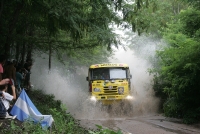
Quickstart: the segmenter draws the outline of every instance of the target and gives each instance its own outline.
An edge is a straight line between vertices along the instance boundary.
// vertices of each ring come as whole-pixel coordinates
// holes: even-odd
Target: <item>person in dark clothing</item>
[[[22,68],[21,67],[17,67],[16,70],[16,87],[19,93],[21,90],[21,85],[22,81],[24,78],[23,74],[22,73]]]
[[[32,66],[32,60],[31,59],[27,59],[24,65],[24,69],[25,69],[30,72],[31,68],[30,66]]]
[[[24,69],[26,73],[24,81],[24,85],[28,91],[31,87],[30,78],[31,70],[30,72],[32,65],[32,60],[31,59],[27,59],[25,64],[24,65]]]

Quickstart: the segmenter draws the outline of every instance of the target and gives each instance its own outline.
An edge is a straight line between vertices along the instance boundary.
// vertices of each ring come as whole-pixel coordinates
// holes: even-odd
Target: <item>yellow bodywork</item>
[[[126,78],[126,79],[107,80],[93,80],[89,81],[91,85],[91,96],[96,98],[95,99],[95,100],[100,101],[104,104],[110,104],[114,102],[112,101],[120,101],[126,99],[127,96],[130,95],[130,80]],[[127,64],[119,63],[106,63],[104,64],[95,64],[90,66],[90,69],[103,68],[113,68],[117,67],[129,69],[129,67]],[[130,75],[130,73],[128,70],[129,74],[127,75]]]
[[[129,94],[129,90],[128,81],[126,80],[115,80],[115,82],[109,82],[111,81],[107,82],[102,80],[96,80],[98,81],[93,81],[92,86],[93,90],[95,88],[99,88],[100,90],[100,92],[96,92],[92,91],[91,93],[96,99],[96,100],[100,101],[98,100],[102,101],[103,104],[109,104],[113,102],[114,101],[119,101],[125,99],[126,99],[126,98]],[[123,94],[119,94],[119,91],[123,89],[124,90]]]

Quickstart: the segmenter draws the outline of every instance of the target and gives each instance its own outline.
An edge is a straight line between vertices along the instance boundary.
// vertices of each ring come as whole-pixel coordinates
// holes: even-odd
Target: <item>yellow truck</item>
[[[130,73],[129,67],[127,64],[121,63],[106,63],[102,64],[95,64],[90,66],[89,68],[88,75],[86,78],[87,82],[88,80],[89,87],[89,91],[91,95],[90,99],[93,101],[99,101],[103,103],[101,104],[111,104],[116,101],[120,101],[130,99],[132,99],[132,96],[130,95],[131,85],[131,80],[132,76]]]

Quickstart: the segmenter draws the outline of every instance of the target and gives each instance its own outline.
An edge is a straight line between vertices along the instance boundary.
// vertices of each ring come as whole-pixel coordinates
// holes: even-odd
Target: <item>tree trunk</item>
[[[51,43],[49,43],[49,72],[51,69],[51,62],[52,50]]]
[[[32,59],[32,47],[33,45],[32,44],[28,44],[27,46],[27,50],[26,48],[27,52],[26,59]]]
[[[22,47],[21,60],[21,64],[23,67],[24,64],[26,51],[25,43],[23,43]]]
[[[1,20],[2,11],[3,13],[3,9],[4,5],[3,7],[4,3],[3,4],[4,0],[1,0],[0,13],[0,18]]]
[[[26,59],[32,59],[32,54],[33,46],[34,44],[32,42],[28,44],[27,47],[27,54]],[[28,36],[31,37],[35,34],[32,33],[34,32],[34,28],[32,27],[30,27],[29,30],[30,30]]]
[[[16,51],[15,58],[17,62],[19,62],[19,58],[20,52],[19,53],[20,47],[19,43],[16,43]]]

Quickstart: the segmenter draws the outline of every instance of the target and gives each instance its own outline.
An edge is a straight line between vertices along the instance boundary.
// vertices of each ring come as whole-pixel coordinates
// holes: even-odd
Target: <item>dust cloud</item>
[[[56,100],[61,100],[65,104],[67,108],[67,112],[70,112],[75,118],[82,119],[103,119],[125,117],[133,117],[148,114],[157,113],[158,107],[159,99],[155,97],[152,87],[152,78],[147,71],[148,68],[151,68],[152,64],[148,59],[155,55],[156,46],[159,42],[151,39],[146,37],[137,37],[138,43],[142,40],[143,45],[135,50],[134,49],[127,47],[125,51],[122,47],[115,50],[115,57],[110,58],[110,62],[116,62],[125,63],[129,64],[132,77],[132,86],[131,93],[135,98],[127,103],[113,105],[112,107],[104,106],[98,103],[92,102],[89,99],[88,87],[88,83],[86,79],[88,68],[86,67],[78,67],[77,74],[66,75],[69,71],[64,69],[62,64],[55,61],[52,62],[52,68],[50,73],[48,70],[48,60],[47,55],[42,55],[43,58],[39,57],[36,54],[34,57],[35,60],[32,68],[31,81],[35,89],[39,89],[43,90],[46,94],[54,94]],[[76,81],[73,80],[76,79]]]
[[[142,58],[143,56],[142,54],[140,57],[140,52],[137,56],[133,53],[135,52],[129,48],[125,49],[127,50],[121,49],[115,53],[115,59],[112,59],[111,62],[123,63],[127,63],[129,65],[130,71],[132,75],[131,84],[131,94],[134,98],[134,99],[130,101],[132,107],[131,113],[131,115],[136,116],[144,115],[149,114],[157,113],[158,109],[159,101],[159,99],[154,96],[154,92],[152,88],[153,77],[149,74],[148,69],[152,67],[152,64],[148,61],[147,60]],[[155,54],[155,52],[152,48],[152,53],[146,53],[146,56],[151,56],[151,54]],[[151,46],[146,46],[144,47],[149,47],[148,52],[150,48],[151,50]],[[144,51],[147,48],[143,48]],[[145,52],[143,51],[142,51],[143,53]]]
[[[52,64],[52,68],[50,72],[48,70],[48,60],[47,55],[42,55],[43,58],[35,56],[34,59],[35,59],[34,64],[32,68],[31,75],[31,81],[34,86],[34,89],[38,89],[42,90],[46,93],[49,94],[53,94],[57,100],[61,100],[63,104],[65,104],[67,108],[67,112],[69,112],[77,118],[82,118],[93,119],[98,116],[99,117],[108,117],[108,114],[105,112],[99,112],[99,107],[97,107],[96,103],[90,101],[89,91],[88,87],[88,83],[86,79],[88,68],[84,67],[82,67],[78,68],[76,75],[72,74],[69,75],[68,70],[63,69],[62,64],[60,63]]]

